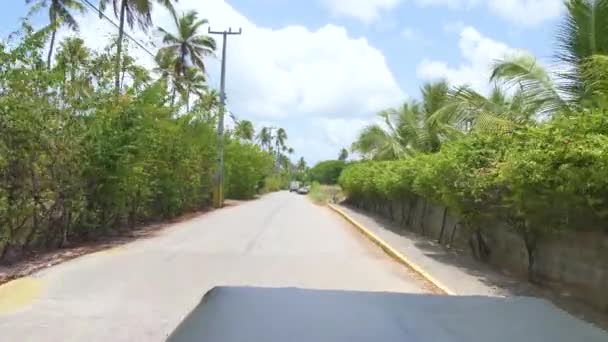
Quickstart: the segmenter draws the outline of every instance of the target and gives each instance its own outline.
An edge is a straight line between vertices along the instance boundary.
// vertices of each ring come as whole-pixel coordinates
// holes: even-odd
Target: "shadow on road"
[[[498,270],[491,265],[478,261],[467,251],[447,248],[430,239],[415,232],[411,228],[407,228],[395,222],[352,206],[346,205],[348,209],[366,217],[378,227],[375,229],[384,229],[409,240],[426,256],[444,264],[452,266],[465,273],[473,276],[490,288],[498,296],[521,296],[536,297],[546,299],[562,309],[579,318],[592,323],[608,332],[608,313],[604,313],[571,297],[566,293],[560,293],[554,290],[535,285],[522,278],[517,277],[502,270]]]

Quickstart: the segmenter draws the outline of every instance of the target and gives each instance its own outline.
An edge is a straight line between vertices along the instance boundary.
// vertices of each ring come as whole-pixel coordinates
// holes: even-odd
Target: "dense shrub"
[[[135,66],[126,67],[124,91],[117,97],[112,86],[114,56],[107,51],[99,54],[90,51],[77,39],[68,40],[66,44],[74,44],[68,52],[62,43],[57,53],[57,59],[62,62],[48,70],[43,58],[46,32],[33,32],[27,25],[8,46],[0,44],[0,258],[17,256],[23,249],[40,246],[57,247],[72,241],[101,235],[111,230],[124,229],[144,221],[171,217],[208,205],[217,156],[216,108],[207,104],[217,102],[214,97],[202,99],[186,112],[170,104],[172,96],[164,80],[153,81],[145,69]],[[240,142],[227,138],[226,155],[226,189],[229,195],[240,198],[252,197],[273,168],[273,157],[252,143]]]
[[[503,133],[487,133],[475,132],[444,146],[440,152],[432,154],[421,154],[405,160],[382,162],[360,162],[347,167],[341,175],[339,183],[351,199],[380,201],[409,196],[414,194],[444,205],[469,224],[475,225],[487,218],[500,218],[508,221],[527,238],[566,229],[600,229],[608,223],[608,180],[605,176],[608,170],[608,125],[605,113],[600,111],[577,116],[558,116],[553,120],[535,127],[530,127]]]
[[[289,178],[287,174],[274,174],[267,177],[261,182],[260,187],[260,193],[266,193],[278,191],[287,189],[289,181]]]
[[[324,161],[318,163],[313,167],[309,171],[309,177],[310,181],[314,182],[318,182],[322,184],[337,184],[338,179],[342,171],[346,166],[346,162],[338,160],[330,160]]]
[[[258,192],[260,184],[268,177],[272,174],[274,163],[272,156],[268,153],[263,151],[256,145],[246,143],[242,143],[237,140],[234,140],[226,145],[225,171],[226,191],[227,197],[238,199],[249,199],[254,197]],[[273,188],[273,191],[280,190]]]
[[[415,195],[443,205],[459,217],[464,228],[469,228],[476,241],[471,245],[478,258],[487,256],[481,232],[485,222],[505,221],[521,236],[527,249],[529,274],[532,279],[538,240],[549,234],[556,234],[564,230],[605,230],[608,222],[608,120],[605,112],[597,111],[578,115],[560,116],[537,127],[529,127],[498,134],[474,132],[444,146],[440,152],[432,154],[421,154],[405,160],[382,162],[360,162],[347,167],[338,181],[351,200],[378,204],[398,198],[410,198]]]
[[[608,121],[605,112],[596,111],[578,116],[562,116],[541,127],[528,129],[525,133],[518,136],[517,143],[507,150],[504,163],[498,168],[499,180],[506,190],[500,201],[510,209],[513,216],[543,232],[565,229],[603,229],[608,219],[608,179],[606,175],[608,171]]]

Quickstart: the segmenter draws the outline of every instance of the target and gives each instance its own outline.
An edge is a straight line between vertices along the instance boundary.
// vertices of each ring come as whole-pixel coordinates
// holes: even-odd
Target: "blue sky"
[[[545,64],[551,64],[555,32],[563,10],[562,0],[250,0],[179,0],[179,10],[195,9],[204,17],[208,18],[213,28],[222,28],[230,25],[244,28],[244,35],[229,40],[228,91],[230,109],[240,118],[250,119],[259,126],[269,125],[286,127],[297,156],[303,155],[309,162],[335,157],[341,147],[348,147],[360,129],[374,120],[376,111],[418,96],[418,89],[424,82],[444,78],[455,84],[469,84],[481,91],[487,89],[488,68],[495,59],[525,50],[535,55]],[[85,23],[80,33],[93,48],[102,48],[104,36],[114,31],[91,13],[80,19]],[[25,1],[11,0],[0,14],[0,32],[4,36],[17,27],[19,18],[27,12]],[[154,14],[155,24],[172,28],[167,12],[159,9]],[[209,62],[211,84],[216,84],[219,79],[217,59]],[[148,56],[135,49],[132,54],[140,57],[142,64],[151,65]],[[135,32],[140,39],[158,39],[155,35],[148,36]],[[39,15],[35,21],[43,24],[46,17]]]

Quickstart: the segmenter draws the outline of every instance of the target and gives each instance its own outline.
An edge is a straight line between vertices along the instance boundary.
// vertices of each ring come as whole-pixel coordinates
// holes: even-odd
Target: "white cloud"
[[[507,20],[520,25],[530,27],[536,26],[546,21],[559,17],[565,8],[563,0],[415,0],[416,3],[423,6],[444,6],[456,10],[469,9],[476,8],[483,4],[491,12]]]
[[[337,146],[345,142],[352,143],[361,130],[366,126],[372,123],[375,119],[375,117],[368,119],[346,119],[342,118],[336,119],[323,119],[319,122],[324,131],[326,141],[332,145]],[[350,147],[345,145],[342,147]]]
[[[513,22],[527,26],[535,26],[545,21],[559,17],[564,9],[565,9],[563,0],[489,0],[488,7],[495,13]]]
[[[303,151],[315,151],[311,158],[306,159],[312,165],[318,161],[337,158],[339,152],[341,148],[345,148],[349,149],[352,143],[363,128],[375,121],[378,118],[374,115],[367,118],[322,118],[313,122],[307,134],[314,134],[315,139],[309,139],[304,135],[300,135],[290,140],[297,152]]]
[[[277,30],[258,28],[247,29],[247,37],[243,36],[230,41],[231,50],[229,59],[231,82],[229,86],[234,104],[240,107],[239,111],[246,111],[258,117],[280,117],[298,115],[309,115],[329,117],[352,116],[362,116],[401,99],[403,95],[387,65],[382,53],[369,45],[365,39],[351,39],[344,28],[328,25],[316,31],[310,31],[302,27],[293,26]]]
[[[453,9],[457,9],[470,8],[478,4],[482,0],[414,0],[419,4],[428,6],[435,5],[442,6],[446,6]]]
[[[469,26],[462,29],[460,34],[459,47],[461,53],[464,60],[463,64],[453,67],[442,61],[424,60],[417,66],[417,74],[419,78],[429,80],[444,79],[455,85],[468,85],[479,91],[484,91],[488,89],[488,83],[492,65],[497,60],[509,55],[522,53],[523,51],[510,47],[504,43],[493,40],[480,34],[475,28]]]
[[[334,15],[356,18],[366,23],[371,23],[379,18],[381,12],[390,10],[396,7],[402,0],[321,0],[323,5]]]
[[[350,136],[342,136],[336,140],[327,140],[326,129],[317,129],[326,126],[336,127],[333,120],[348,119],[356,120],[371,116],[381,109],[400,103],[405,97],[388,66],[382,52],[371,46],[365,38],[352,38],[342,26],[327,25],[313,31],[301,26],[290,26],[274,29],[257,26],[222,0],[179,0],[178,10],[195,9],[209,19],[213,29],[235,28],[243,27],[242,36],[230,36],[228,43],[227,90],[229,109],[242,119],[250,119],[256,122],[267,121],[293,128],[288,132],[293,140],[307,141],[297,153],[303,153],[307,159],[316,159],[323,152],[312,147],[311,141],[323,140],[326,146],[333,146],[332,156],[343,146],[350,146]],[[95,13],[89,13],[80,22],[91,24],[83,25],[80,34],[91,47],[100,48],[108,42],[105,36],[116,31],[111,25],[99,20]],[[171,29],[174,24],[167,11],[155,10],[153,16],[154,24]],[[210,81],[215,87],[219,82],[219,60],[209,58],[207,67],[210,73]],[[152,60],[146,53],[134,48],[131,52],[142,64],[152,66]],[[135,31],[134,36],[145,38],[145,34]],[[304,128],[315,126],[315,130]]]

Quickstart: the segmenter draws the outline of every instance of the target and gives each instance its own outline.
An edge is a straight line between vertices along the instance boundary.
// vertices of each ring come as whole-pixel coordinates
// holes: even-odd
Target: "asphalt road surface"
[[[258,200],[212,212],[194,219],[173,225],[152,238],[143,239],[118,248],[85,256],[44,270],[0,293],[15,299],[13,305],[0,306],[0,341],[104,341],[162,341],[197,304],[205,292],[217,285],[277,287],[298,287],[312,289],[336,289],[419,293],[426,292],[423,282],[390,259],[346,223],[341,217],[327,209],[313,204],[303,196],[282,192],[266,196]]]

